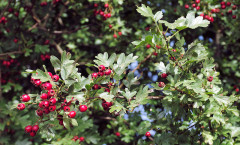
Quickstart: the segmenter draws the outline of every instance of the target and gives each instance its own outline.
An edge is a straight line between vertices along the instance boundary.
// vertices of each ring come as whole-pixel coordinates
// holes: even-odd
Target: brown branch
[[[62,48],[60,47],[61,43],[57,44],[54,40],[53,43],[59,53],[62,54],[63,52]]]
[[[98,117],[101,119],[105,120],[109,120],[116,121],[116,119],[111,117],[107,117],[109,116],[105,117]]]
[[[138,66],[131,72],[134,72],[138,69],[140,68],[141,64],[148,60],[153,54],[152,53],[150,54],[142,61],[138,64]]]
[[[0,56],[7,56],[13,54],[19,54],[24,53],[24,52],[20,50],[18,51],[14,51],[5,53],[1,53]]]
[[[10,4],[13,0],[9,0],[7,5],[1,13],[0,15],[0,19],[2,17],[9,6]]]
[[[160,100],[164,98],[166,96],[148,96],[148,99],[153,100]],[[124,98],[126,97],[122,96],[117,96],[117,98],[125,99]],[[131,98],[135,100],[137,98],[135,97]]]

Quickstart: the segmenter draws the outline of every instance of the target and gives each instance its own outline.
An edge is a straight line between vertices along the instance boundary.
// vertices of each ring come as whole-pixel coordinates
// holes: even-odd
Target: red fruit
[[[35,86],[40,86],[41,85],[41,81],[39,80],[37,80],[34,82]]]
[[[41,101],[44,103],[42,104],[44,108],[45,108],[49,107],[49,101]]]
[[[51,90],[48,90],[48,96],[54,96],[55,95],[55,91],[53,89],[49,89]]]
[[[41,94],[40,98],[44,100],[47,99],[48,99],[48,95],[46,93],[42,93],[44,94]]]
[[[107,16],[105,17],[110,18],[111,17],[111,13],[109,13],[105,15]]]
[[[114,36],[112,37],[117,38],[117,35],[115,34],[112,35]]]
[[[176,50],[174,49],[171,51],[176,52]]]
[[[43,101],[39,103],[39,107],[42,108],[43,108],[43,105],[44,101]]]
[[[19,16],[19,12],[15,12],[15,14],[14,14],[17,18]]]
[[[13,9],[11,8],[9,8],[8,11],[9,12],[11,13],[12,11],[13,13]]]
[[[79,108],[80,112],[84,112],[89,108],[85,105],[80,105]]]
[[[226,13],[231,14],[232,14],[232,10],[230,10]]]
[[[64,110],[65,112],[69,112],[70,111],[70,107],[68,106],[64,106]]]
[[[225,5],[226,4],[223,0],[221,3],[221,5]]]
[[[146,137],[150,137],[151,136],[150,132],[146,132],[145,135]]]
[[[47,2],[41,2],[40,5],[42,6],[46,6],[47,4]]]
[[[95,90],[96,90],[101,88],[102,87],[96,84],[93,86],[94,91]]]
[[[221,8],[224,9],[226,8],[226,5],[221,5]]]
[[[43,86],[44,91],[45,90],[49,90],[52,89],[52,84],[50,83],[44,83]]]
[[[26,94],[25,94],[21,96],[22,101],[24,102],[28,102],[30,100],[30,96],[29,96]]]
[[[206,79],[210,82],[214,79],[212,78],[214,77],[210,76]]]
[[[110,23],[109,26],[110,29],[113,27]]]
[[[168,75],[166,73],[162,73],[161,76],[163,78],[167,78]]]
[[[114,134],[118,137],[121,135],[119,134],[121,133],[117,132]]]
[[[78,136],[74,136],[72,140],[75,141],[79,139]]]
[[[153,52],[153,55],[157,56],[159,54],[157,52]]]
[[[231,6],[231,2],[227,2],[227,6]]]
[[[76,116],[76,112],[75,111],[71,111],[68,115],[70,118],[74,118]]]
[[[157,45],[156,44],[156,48],[159,49],[162,47]]]
[[[104,76],[104,72],[98,72],[98,76]]]
[[[105,71],[105,75],[110,75],[111,74],[111,70],[109,69]]]
[[[208,20],[212,22],[214,21],[213,17],[209,17],[209,19]]]
[[[210,16],[206,15],[205,14],[204,19],[209,19],[209,17]]]
[[[122,32],[118,32],[118,35],[121,36],[122,34]]]
[[[101,11],[100,14],[102,17],[104,14],[104,12]]]
[[[79,138],[80,142],[84,141],[84,137],[81,137]]]
[[[14,38],[16,39],[12,40],[16,43],[18,42],[18,39]]]
[[[30,135],[31,136],[33,137],[37,134],[35,132],[31,132]]]
[[[98,7],[98,4],[96,3],[95,2],[94,7]]]
[[[49,108],[44,108],[43,111],[44,114],[49,114],[50,113]]]
[[[44,43],[44,45],[48,45],[50,41],[49,40],[45,40]]]
[[[36,132],[39,130],[39,126],[38,125],[34,125],[32,128],[32,132],[38,133]]]
[[[107,3],[103,6],[106,8],[110,7],[109,6],[109,4]]]
[[[196,3],[200,3],[200,0],[195,0]]]
[[[51,98],[49,101],[50,106],[51,105],[55,105],[56,103],[56,99],[55,98]]]
[[[211,10],[212,13],[216,13],[217,10],[215,8]]]
[[[24,110],[25,108],[25,104],[21,103],[19,105],[18,103],[17,109],[20,110]]]
[[[232,10],[234,10],[238,7],[235,5],[234,5],[232,6]]]
[[[92,78],[97,78],[98,76],[98,74],[96,73],[92,73]]]
[[[165,87],[165,83],[163,82],[159,82],[158,86],[162,88]]]
[[[236,19],[236,15],[233,15],[232,18],[235,19]]]
[[[106,69],[104,65],[101,65],[98,67],[99,71],[103,72],[101,71],[105,71],[105,69]]]
[[[49,111],[52,112],[56,110],[56,106],[54,105],[49,107]]]
[[[187,4],[185,4],[185,8],[188,9],[189,9],[189,5]]]
[[[200,6],[198,6],[197,5],[196,10],[200,10]]]
[[[110,106],[111,107],[112,106],[112,102],[103,102],[102,105],[104,109],[104,110],[108,110]]]
[[[25,132],[28,133],[32,132],[32,127],[33,126],[29,125],[25,127]]]
[[[111,89],[107,88],[106,87],[105,92],[110,92],[110,90]]]
[[[53,75],[52,78],[53,81],[56,82],[59,80],[59,76],[57,75]]]
[[[195,8],[197,6],[194,2],[194,4],[192,4],[192,7]]]
[[[49,75],[52,79],[52,73],[50,72],[48,72]]]
[[[63,126],[63,120],[61,120],[63,119],[59,120],[59,124]]]
[[[201,14],[199,15],[203,17],[204,17],[204,13],[203,13]]]
[[[43,111],[41,109],[37,109],[39,110],[36,110],[37,115],[41,117],[43,115]]]
[[[236,88],[235,91],[238,92],[239,92],[239,88]]]
[[[148,49],[152,46],[149,44],[147,44],[146,47]]]
[[[150,27],[146,27],[145,30],[148,31],[150,30]]]

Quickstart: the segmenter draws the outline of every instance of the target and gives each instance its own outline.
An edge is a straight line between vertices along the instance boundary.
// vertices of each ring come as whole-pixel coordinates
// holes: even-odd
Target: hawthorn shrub
[[[184,1],[172,2],[168,4],[161,2],[147,2],[153,9],[136,1],[114,1],[91,3],[87,2],[79,3],[72,1],[54,0],[37,2],[28,1],[14,2],[2,2],[5,6],[4,12],[8,14],[0,18],[4,35],[1,38],[2,53],[3,59],[1,65],[1,91],[3,90],[3,97],[1,103],[1,137],[0,142],[4,144],[27,144],[31,142],[35,144],[153,144],[237,144],[240,129],[238,124],[239,111],[238,106],[237,83],[232,93],[232,85],[237,81],[238,69],[231,79],[224,75],[226,64],[232,59],[235,66],[231,66],[233,71],[237,69],[235,57],[237,53],[230,52],[230,60],[221,60],[216,67],[214,63],[214,59],[209,56],[216,50],[207,48],[212,48],[210,44],[194,40],[196,36],[213,31],[210,28],[214,25],[216,30],[215,41],[218,52],[222,45],[218,42],[222,39],[226,41],[230,40],[230,33],[225,36],[220,35],[217,29],[217,23],[225,22],[229,25],[233,23],[238,27],[239,23],[235,18],[232,22],[226,22],[226,17],[212,20],[195,14],[203,4],[205,14],[213,7],[218,8],[220,4],[213,1],[195,1],[196,9],[185,14],[185,10],[181,11]],[[167,10],[174,5],[178,6],[176,10],[164,14],[159,9],[159,4],[165,4]],[[128,12],[135,4],[139,5],[136,11],[146,18],[146,20],[136,13],[132,15]],[[235,7],[233,13],[237,15],[237,8],[238,2],[234,2]],[[142,117],[143,111],[148,115],[148,120]],[[227,29],[232,27],[220,25],[221,29]],[[215,12],[211,12],[210,16],[215,18]],[[230,48],[238,44],[232,44],[228,41]],[[232,6],[228,2],[220,5]],[[220,81],[218,69],[222,74]],[[135,111],[144,106],[140,112]],[[226,85],[228,79],[233,80]],[[178,19],[177,15],[184,15]],[[234,41],[239,40],[238,35]],[[206,35],[207,38],[212,35]]]

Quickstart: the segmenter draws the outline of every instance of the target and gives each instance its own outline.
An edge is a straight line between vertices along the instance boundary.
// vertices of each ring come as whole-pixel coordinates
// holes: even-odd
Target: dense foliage
[[[239,1],[233,1],[220,2],[215,0],[197,1],[174,0],[162,1],[119,0],[101,1],[47,0],[43,1],[25,0],[20,1],[4,0],[0,2],[0,75],[1,81],[0,104],[0,144],[133,144],[240,144],[239,110],[238,103],[239,98],[240,64],[239,50],[240,40]]]

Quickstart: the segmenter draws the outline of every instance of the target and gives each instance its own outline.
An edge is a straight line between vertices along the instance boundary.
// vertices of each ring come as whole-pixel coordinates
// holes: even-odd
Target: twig
[[[13,54],[19,54],[24,52],[20,50],[18,51],[14,51],[5,53],[1,53],[0,56],[5,56]]]
[[[152,53],[150,54],[142,61],[138,64],[138,66],[131,72],[134,72],[138,69],[140,68],[141,64],[148,60],[153,54]]]
[[[63,52],[62,48],[60,47],[61,43],[57,44],[54,40],[53,43],[60,54],[64,53]]]

